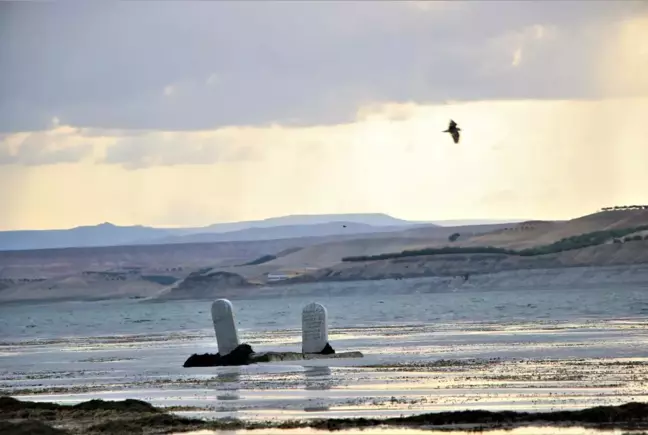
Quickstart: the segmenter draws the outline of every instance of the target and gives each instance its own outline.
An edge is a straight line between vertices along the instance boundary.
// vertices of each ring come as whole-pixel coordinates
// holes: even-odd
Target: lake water
[[[320,297],[233,301],[242,340],[258,351],[271,350],[300,351],[301,308],[311,301],[320,302],[328,308],[331,345],[338,351],[360,350],[366,357],[359,359],[286,362],[237,367],[183,369],[182,364],[191,353],[217,352],[210,314],[210,301],[178,301],[159,303],[134,300],[0,306],[0,391],[20,398],[73,403],[94,398],[114,399],[139,398],[160,406],[192,406],[179,414],[211,418],[228,416],[250,419],[322,417],[389,416],[454,409],[496,409],[541,410],[577,408],[601,404],[620,404],[631,400],[648,401],[648,286],[640,288],[516,291],[463,290],[435,293],[425,292],[425,280],[401,280],[398,285],[412,287],[412,294],[371,294],[371,289],[384,284],[375,282],[326,284]]]

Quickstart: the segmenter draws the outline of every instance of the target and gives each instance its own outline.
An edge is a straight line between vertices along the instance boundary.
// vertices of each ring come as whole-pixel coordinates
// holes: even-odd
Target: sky
[[[110,222],[120,225],[195,226],[296,214],[377,212],[412,220],[478,219],[566,219],[590,213],[607,205],[648,204],[648,44],[648,1],[486,1],[156,2],[1,2],[0,11],[0,230],[62,228]],[[462,128],[462,141],[455,145],[445,130],[451,118]]]

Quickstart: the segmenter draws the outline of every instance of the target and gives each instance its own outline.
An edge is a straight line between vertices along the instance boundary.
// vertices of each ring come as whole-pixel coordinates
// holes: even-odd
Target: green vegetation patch
[[[560,252],[594,246],[600,245],[612,240],[621,238],[633,233],[641,231],[648,230],[648,224],[640,227],[599,231],[587,233],[562,239],[549,245],[531,248],[519,251],[517,255],[528,256],[541,255]]]
[[[428,248],[417,250],[407,250],[397,253],[389,253],[365,256],[355,256],[342,258],[342,262],[357,262],[383,260],[408,257],[455,254],[498,254],[514,256],[523,256],[527,257],[557,253],[600,245],[612,240],[618,240],[630,234],[641,231],[648,230],[648,225],[638,227],[590,232],[565,238],[551,244],[520,250],[514,250],[489,246],[483,247],[454,247]],[[642,240],[641,236],[634,236],[624,241],[637,241]]]
[[[277,257],[273,255],[265,255],[247,263],[243,264],[243,266],[250,266],[259,265],[275,260]]]

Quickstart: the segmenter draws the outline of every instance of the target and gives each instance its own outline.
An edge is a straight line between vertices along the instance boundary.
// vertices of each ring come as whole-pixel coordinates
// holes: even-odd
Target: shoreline
[[[522,268],[480,273],[471,273],[467,281],[457,280],[455,275],[438,274],[425,276],[413,276],[375,277],[346,279],[342,277],[332,277],[306,282],[289,280],[275,283],[256,286],[253,292],[239,292],[239,288],[220,289],[211,294],[202,296],[182,295],[167,297],[116,294],[103,296],[91,295],[84,297],[75,296],[65,297],[9,299],[0,299],[0,305],[34,305],[71,302],[130,301],[136,303],[163,303],[171,301],[206,301],[224,297],[231,300],[258,300],[289,296],[301,297],[314,296],[342,296],[350,294],[346,289],[331,290],[328,286],[335,283],[356,286],[367,285],[366,289],[354,289],[355,294],[360,295],[365,291],[371,294],[405,294],[421,292],[420,289],[411,289],[406,285],[388,286],[392,283],[425,283],[427,286],[423,293],[442,293],[458,291],[478,291],[553,290],[568,290],[574,288],[577,283],[588,288],[608,288],[612,286],[634,287],[648,289],[648,262],[639,264],[600,266],[573,266],[534,268]],[[380,288],[380,284],[387,284],[388,288]]]
[[[73,405],[93,399],[113,400],[138,399],[179,417],[207,420],[198,425],[209,433],[208,420],[218,419],[221,424],[237,418],[249,426],[270,420],[272,424],[317,419],[323,428],[339,426],[360,435],[356,419],[371,420],[368,435],[384,435],[384,419],[460,410],[541,413],[558,410],[571,411],[600,406],[618,406],[630,401],[648,404],[644,381],[648,372],[645,351],[647,341],[645,309],[648,295],[645,291],[593,292],[585,288],[557,300],[561,292],[487,295],[452,293],[436,296],[355,298],[324,301],[332,314],[330,336],[335,349],[357,349],[366,356],[362,359],[265,363],[236,368],[182,368],[187,354],[216,351],[208,306],[201,304],[144,306],[124,303],[33,309],[10,309],[14,316],[3,319],[13,326],[16,339],[3,345],[1,358],[7,373],[0,378],[0,394],[22,400]],[[240,303],[242,339],[259,351],[299,351],[299,310],[308,300]],[[45,423],[80,426],[84,415],[62,417],[51,411]],[[298,429],[288,432],[272,428],[254,434],[322,433],[314,429]],[[595,431],[578,428],[569,431],[569,435],[593,435]],[[447,313],[449,306],[463,306],[461,317]],[[387,420],[392,425],[416,425],[409,420]],[[516,430],[527,435],[551,432],[534,429]],[[39,417],[37,413],[25,412],[15,418]],[[353,303],[360,308],[351,313],[344,310]],[[523,424],[506,420],[497,425]],[[38,321],[30,329],[29,315]],[[279,324],[265,322],[281,316]],[[183,422],[177,429],[192,429]],[[412,434],[428,429],[407,429]],[[142,433],[141,428],[122,433]],[[133,419],[149,418],[138,413]],[[617,429],[607,435],[622,435]],[[385,309],[390,317],[382,322]]]
[[[174,432],[178,433],[202,430],[240,430],[273,429],[281,430],[307,428],[329,431],[376,428],[441,429],[447,431],[464,431],[469,427],[482,430],[507,429],[531,426],[634,430],[648,429],[648,403],[630,402],[616,406],[597,406],[578,410],[534,412],[463,410],[419,414],[405,417],[377,418],[333,418],[283,421],[247,421],[235,419],[205,420],[184,417],[173,414],[173,410],[155,407],[144,401],[129,399],[117,401],[92,400],[73,405],[61,405],[50,402],[36,402],[22,401],[9,396],[1,396],[0,401],[0,430],[4,433],[36,433],[56,435],[138,433],[152,435]]]

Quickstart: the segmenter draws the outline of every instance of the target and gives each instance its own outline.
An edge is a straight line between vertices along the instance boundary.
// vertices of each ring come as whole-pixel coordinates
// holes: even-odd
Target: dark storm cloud
[[[47,128],[55,116],[63,124],[92,128],[185,130],[279,122],[285,124],[336,123],[351,120],[360,104],[385,101],[437,102],[446,100],[528,98],[596,98],[598,88],[590,78],[606,25],[644,10],[646,2],[463,2],[412,4],[401,2],[334,2],[67,2],[59,3],[1,2],[0,12],[0,131],[17,131]],[[555,38],[533,39],[532,25],[555,30]],[[510,65],[518,48],[521,56],[516,67]]]

